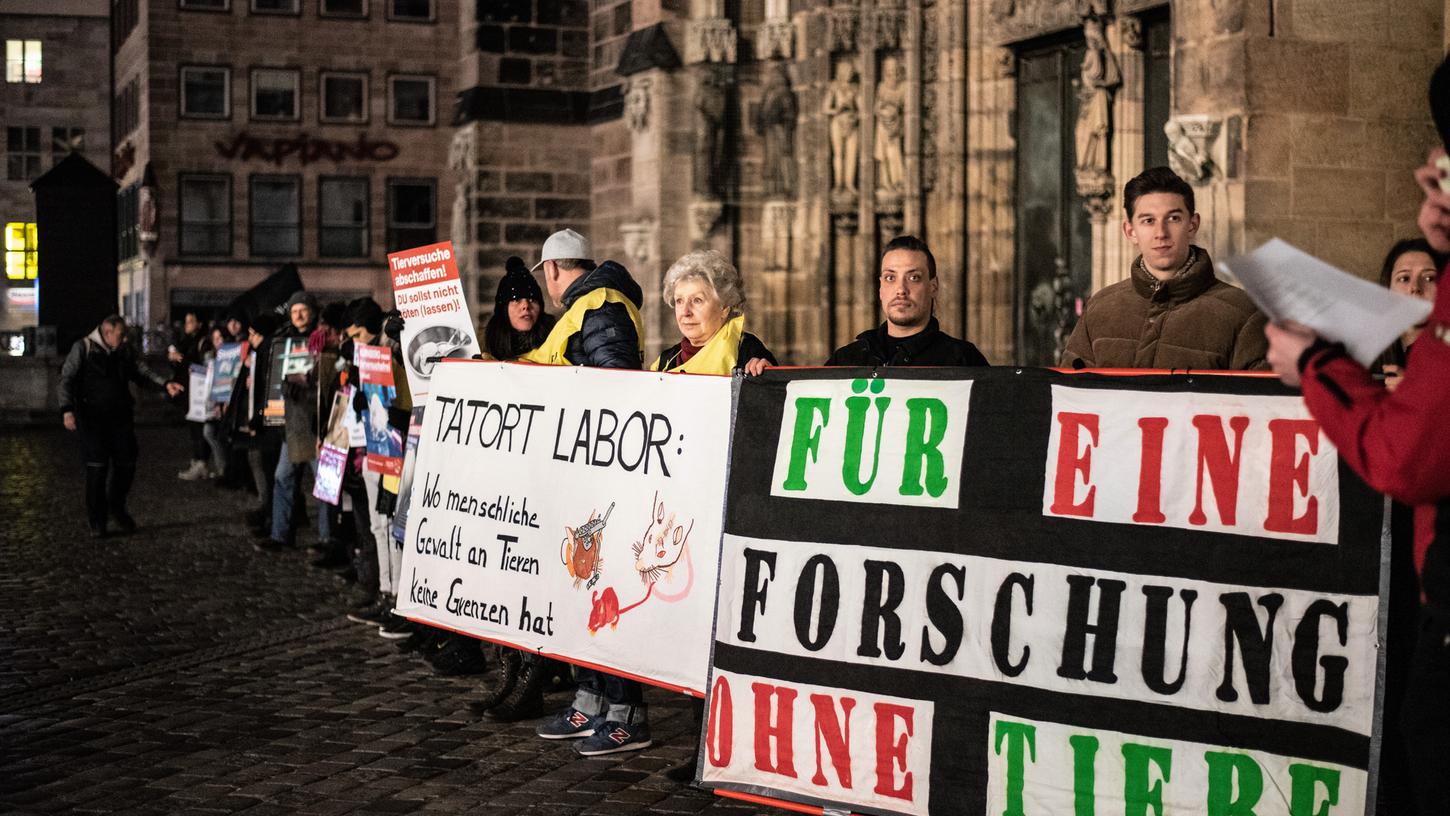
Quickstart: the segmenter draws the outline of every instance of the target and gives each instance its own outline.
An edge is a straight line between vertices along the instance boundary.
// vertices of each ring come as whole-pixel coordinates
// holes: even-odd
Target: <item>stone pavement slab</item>
[[[306,549],[258,555],[240,519],[249,496],[174,477],[186,461],[186,430],[180,427],[138,428],[142,453],[131,509],[142,528],[130,537],[89,538],[79,493],[82,474],[73,439],[60,430],[0,430],[0,621],[0,813],[386,814],[421,813],[517,814],[781,813],[672,783],[662,772],[687,758],[696,739],[686,697],[649,690],[653,747],[606,758],[580,759],[569,745],[536,739],[531,722],[503,725],[482,721],[466,707],[483,692],[478,678],[445,678],[368,627],[345,621],[350,588],[331,573],[310,568]],[[554,695],[550,704],[567,705],[568,695]]]

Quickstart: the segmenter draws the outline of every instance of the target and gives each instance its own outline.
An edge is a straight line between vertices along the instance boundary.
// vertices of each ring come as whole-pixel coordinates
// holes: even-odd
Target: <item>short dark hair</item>
[[[1380,275],[1380,282],[1382,286],[1389,287],[1396,262],[1402,255],[1412,252],[1423,252],[1429,256],[1437,273],[1445,267],[1447,260],[1446,255],[1438,252],[1423,238],[1411,238],[1398,241],[1390,248],[1383,262]]]
[[[896,250],[904,250],[918,252],[925,255],[930,279],[935,279],[937,275],[937,270],[935,258],[928,246],[925,242],[913,235],[902,235],[893,239],[884,246],[881,255],[881,261],[889,253]],[[878,278],[880,272],[879,268],[880,263],[878,260]]]
[[[122,316],[118,314],[110,314],[101,321],[101,325],[106,328],[114,328],[118,325],[124,327],[126,324],[126,319]]]
[[[597,268],[594,261],[587,259],[555,259],[554,261],[558,268],[565,271],[570,271],[581,270],[586,273],[591,272]]]
[[[1124,187],[1124,205],[1128,219],[1133,217],[1137,201],[1144,195],[1152,193],[1167,193],[1180,195],[1183,199],[1190,215],[1195,212],[1195,199],[1192,187],[1172,170],[1164,165],[1147,169],[1129,181]]]

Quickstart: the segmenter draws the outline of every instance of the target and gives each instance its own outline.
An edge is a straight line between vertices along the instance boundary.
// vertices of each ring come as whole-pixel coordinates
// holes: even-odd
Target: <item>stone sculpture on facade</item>
[[[626,124],[632,132],[638,133],[642,132],[648,128],[650,108],[650,90],[653,83],[649,77],[635,77],[628,82],[624,100],[624,111]]]
[[[1109,160],[1109,144],[1111,133],[1111,113],[1113,92],[1122,80],[1116,58],[1107,45],[1102,18],[1090,16],[1083,19],[1083,27],[1086,49],[1081,70],[1080,105],[1075,133],[1076,183],[1078,195],[1089,198],[1104,198],[1113,195],[1113,183]]]
[[[1171,169],[1191,184],[1200,184],[1207,181],[1214,167],[1210,152],[1210,146],[1218,135],[1219,123],[1206,116],[1186,115],[1172,118],[1165,124],[1164,130],[1168,140],[1169,151],[1168,156]]]
[[[796,97],[791,87],[786,64],[779,63],[772,66],[768,73],[762,99],[756,115],[756,130],[763,137],[764,145],[763,182],[765,195],[775,197],[790,197],[795,194],[796,166],[794,141],[798,112]]]
[[[877,169],[876,178],[878,192],[895,196],[903,192],[905,177],[903,154],[906,90],[904,71],[897,56],[889,55],[882,60],[881,79],[876,87],[874,157]]]
[[[822,106],[822,113],[828,117],[832,171],[832,190],[853,193],[857,192],[857,167],[859,156],[859,138],[860,110],[859,89],[854,67],[849,60],[842,60],[836,64],[835,79],[828,85]]]
[[[697,195],[712,199],[720,198],[723,188],[722,178],[724,166],[726,97],[722,78],[708,68],[699,73],[699,84],[695,101],[695,117],[696,149],[694,159],[693,190]]]

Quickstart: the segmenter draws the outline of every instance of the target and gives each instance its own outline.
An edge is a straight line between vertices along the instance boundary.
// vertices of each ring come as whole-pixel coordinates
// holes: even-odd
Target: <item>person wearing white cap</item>
[[[611,368],[640,369],[643,362],[643,326],[638,312],[643,302],[642,290],[624,267],[609,260],[595,265],[587,238],[568,228],[549,236],[534,270],[542,269],[547,293],[555,305],[565,310],[541,346],[520,359],[537,363]],[[546,739],[581,739],[576,750],[583,756],[594,756],[641,749],[652,745],[641,683],[593,669],[577,668],[578,690],[571,706],[550,717],[536,728],[536,734]]]
[[[624,267],[612,261],[594,264],[589,240],[574,230],[566,229],[554,233],[546,241],[534,271],[541,270],[550,299],[565,310],[543,344],[521,359],[544,364],[637,369],[643,365],[643,327],[639,312],[643,302],[643,291]]]

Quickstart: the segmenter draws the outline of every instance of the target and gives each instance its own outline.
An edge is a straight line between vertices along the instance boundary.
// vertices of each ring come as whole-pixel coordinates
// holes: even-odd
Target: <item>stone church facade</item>
[[[1424,86],[1446,47],[1444,0],[1399,0],[1391,5],[1332,0],[484,0],[462,9],[460,94],[450,161],[454,175],[452,238],[484,312],[509,254],[532,259],[548,233],[568,225],[592,237],[598,257],[622,260],[645,288],[648,354],[677,340],[672,314],[660,299],[660,279],[672,260],[694,248],[717,248],[738,264],[748,284],[747,324],[787,363],[814,364],[878,319],[874,273],[880,246],[902,232],[923,236],[935,250],[942,283],[937,312],[945,328],[974,340],[993,363],[1050,364],[1090,292],[1125,277],[1134,253],[1121,232],[1123,183],[1146,167],[1166,163],[1194,185],[1204,248],[1220,259],[1277,236],[1358,274],[1372,277],[1391,242],[1412,234],[1419,196],[1409,175],[1434,141]]]

